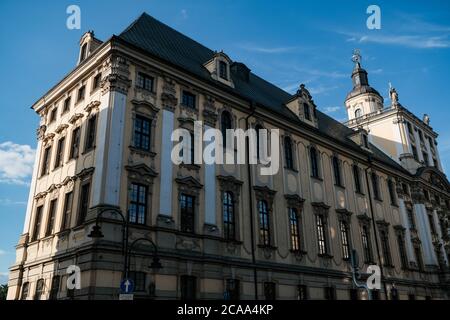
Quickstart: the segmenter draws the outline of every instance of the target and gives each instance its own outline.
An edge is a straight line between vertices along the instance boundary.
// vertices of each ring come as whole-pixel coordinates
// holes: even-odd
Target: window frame
[[[187,90],[182,90],[181,96],[181,105],[191,109],[193,110],[197,110],[197,95]]]
[[[180,207],[180,228],[182,232],[190,233],[195,235],[195,222],[196,224],[195,213],[196,209],[195,206],[196,196],[186,193],[182,192],[180,195],[179,205]],[[192,206],[188,206],[189,203]],[[187,200],[190,199],[190,201]]]
[[[130,191],[128,205],[128,221],[133,224],[140,225],[146,225],[149,206],[149,189],[148,185],[140,183],[134,182],[130,182]],[[133,220],[131,215],[133,206],[135,206],[135,219]],[[133,200],[134,188],[135,185],[137,187],[136,196],[136,200]],[[141,208],[143,208],[143,217],[141,217]],[[144,202],[140,201],[143,192],[143,196]]]
[[[64,162],[65,141],[65,139],[67,138],[64,136],[60,138],[57,143],[57,148],[55,158],[54,169],[56,169],[63,166]]]
[[[259,199],[261,200],[258,200],[258,207],[259,229],[259,237],[260,245],[267,247],[270,247],[272,243],[271,237],[270,222],[271,224],[270,218],[269,205],[267,201],[263,199]]]
[[[83,224],[84,223],[89,210],[91,187],[91,181],[87,181],[83,182],[80,186],[79,200],[78,204],[77,221],[77,226],[79,226]]]
[[[47,223],[46,228],[45,237],[47,237],[53,234],[55,230],[55,226],[57,211],[58,200],[58,198],[51,199],[48,211]]]
[[[80,150],[81,136],[81,126],[77,126],[72,130],[71,141],[69,160],[78,158]]]
[[[88,118],[87,123],[86,136],[84,146],[84,152],[86,153],[92,150],[96,147],[97,127],[97,114],[93,114]]]
[[[223,224],[224,238],[228,240],[236,240],[236,220],[235,213],[234,196],[233,192],[229,191],[223,191],[222,194],[222,202],[223,220]]]
[[[285,164],[285,168],[292,170],[294,170],[294,157],[292,140],[289,136],[285,136],[284,139],[284,148]]]
[[[139,71],[138,73],[137,71],[136,83],[136,87],[140,89],[148,91],[153,93],[154,91],[155,81],[155,77],[141,71]]]

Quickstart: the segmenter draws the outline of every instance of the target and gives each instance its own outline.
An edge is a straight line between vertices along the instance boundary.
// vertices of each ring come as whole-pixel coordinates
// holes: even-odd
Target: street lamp
[[[93,227],[91,231],[88,235],[88,237],[95,239],[103,238],[105,236],[101,230],[100,219],[104,213],[110,211],[119,214],[122,220],[123,232],[122,236],[123,236],[122,248],[124,256],[124,267],[123,271],[124,275],[124,278],[128,278],[128,273],[130,265],[130,260],[131,252],[133,248],[137,242],[144,241],[148,242],[152,245],[153,249],[153,257],[152,262],[149,267],[156,272],[162,268],[159,257],[157,251],[157,247],[153,240],[146,238],[139,238],[133,241],[129,247],[128,240],[129,222],[124,216],[119,209],[109,208],[101,209],[96,218],[96,223]]]

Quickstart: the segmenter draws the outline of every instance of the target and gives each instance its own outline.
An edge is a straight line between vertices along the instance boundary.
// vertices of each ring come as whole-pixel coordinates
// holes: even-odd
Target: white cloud
[[[7,252],[1,249],[0,250],[0,255],[4,255],[8,253]]]
[[[342,108],[338,106],[333,106],[331,107],[326,107],[324,110],[325,113],[333,113],[338,111]]]
[[[309,90],[309,91],[311,95],[317,95],[321,94],[326,93],[329,91],[334,90],[338,88],[338,86],[330,86],[318,85],[320,86],[312,87]]]
[[[181,11],[181,15],[183,19],[187,19],[188,17],[188,13],[186,9],[182,9]]]
[[[32,173],[35,155],[35,150],[28,145],[22,145],[16,144],[10,141],[0,143],[0,183],[23,185],[28,185],[30,177]]]
[[[15,201],[8,198],[0,198],[0,205],[25,205],[28,203],[24,201]]]
[[[285,53],[293,51],[297,49],[297,47],[292,47],[288,46],[282,47],[269,47],[257,46],[248,44],[244,44],[239,47],[247,51],[262,53],[271,54],[281,53]]]

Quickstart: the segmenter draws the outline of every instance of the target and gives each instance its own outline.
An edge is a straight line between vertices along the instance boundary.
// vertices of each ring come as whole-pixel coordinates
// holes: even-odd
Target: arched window
[[[21,300],[26,300],[28,296],[29,292],[29,282],[24,282],[26,283],[23,283],[22,287]]]
[[[235,238],[235,221],[234,204],[233,193],[228,191],[223,193],[223,207],[224,237],[229,240],[234,240]]]
[[[300,231],[298,213],[296,209],[294,208],[289,208],[289,222],[290,230],[291,246],[292,250],[297,251],[301,250],[300,249]]]
[[[362,115],[362,110],[359,108],[355,110],[355,118],[361,117]]]
[[[291,138],[286,136],[284,139],[284,148],[285,156],[286,168],[291,169],[293,169],[294,165],[293,164],[293,160],[292,143]]]
[[[39,279],[36,284],[36,288],[35,293],[34,300],[39,300],[41,299],[44,292],[44,281],[43,279]]]
[[[360,175],[360,170],[358,166],[359,165],[354,164],[353,167],[353,173],[355,184],[355,192],[360,193],[362,192],[361,186]]]
[[[320,177],[319,176],[318,158],[317,151],[314,147],[311,147],[310,149],[310,153],[311,171],[311,175],[316,178]]]
[[[305,118],[306,119],[310,121],[311,121],[311,119],[310,108],[308,104],[304,103],[303,106],[304,110],[304,114]]]
[[[374,198],[378,200],[381,200],[380,196],[379,187],[378,177],[375,172],[372,172],[371,177],[373,190],[374,194]]]
[[[269,215],[267,202],[264,200],[260,200],[258,203],[258,207],[260,223],[259,222],[260,236],[260,240],[262,245],[266,246],[270,246],[271,242],[270,237],[270,219]]]
[[[335,180],[335,184],[339,186],[342,186],[341,172],[340,168],[340,164],[339,160],[335,155],[332,159],[334,176]]]
[[[223,143],[224,150],[227,146],[227,134],[226,134],[228,129],[232,129],[232,121],[230,113],[227,111],[223,111],[221,115],[221,131],[222,135]]]

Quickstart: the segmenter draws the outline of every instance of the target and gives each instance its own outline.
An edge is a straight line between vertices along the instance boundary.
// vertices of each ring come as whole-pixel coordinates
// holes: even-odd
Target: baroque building
[[[353,249],[358,253],[362,282],[366,277],[367,266],[377,264],[381,272],[381,289],[372,291],[374,299],[449,299],[449,230],[450,186],[440,162],[435,131],[430,127],[428,115],[422,121],[400,104],[395,89],[391,88],[391,105],[386,107],[380,94],[370,84],[357,53],[352,75],[353,87],[345,101],[350,120],[343,125],[320,111],[303,84],[293,96],[254,74],[244,63],[234,61],[224,53],[210,50],[144,13],[120,34],[102,42],[89,31],[81,38],[78,65],[32,106],[40,118],[37,152],[23,232],[16,247],[16,260],[10,269],[8,299],[118,299],[121,281],[126,276],[134,281],[134,298],[179,299],[367,299],[367,293],[353,285],[350,258]],[[194,134],[194,121],[203,121],[203,129],[280,129],[280,169],[275,175],[260,175],[261,164],[174,164],[171,160],[173,130],[181,127]],[[68,286],[68,279],[79,268],[80,287]]]

